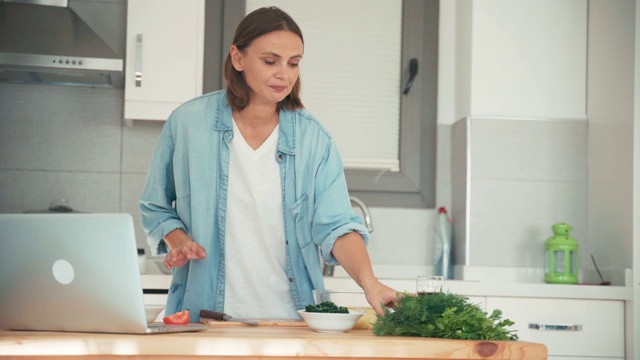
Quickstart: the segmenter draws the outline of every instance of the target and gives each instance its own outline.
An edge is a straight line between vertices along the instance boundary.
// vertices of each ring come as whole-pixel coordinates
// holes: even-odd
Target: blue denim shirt
[[[182,267],[174,269],[166,307],[167,314],[189,309],[192,321],[199,321],[199,309],[223,310],[225,283],[225,222],[229,167],[229,143],[233,137],[231,109],[228,105],[225,91],[221,90],[192,99],[174,110],[164,126],[151,163],[144,191],[139,204],[143,224],[153,255],[165,254],[168,250],[162,238],[174,229],[180,228],[205,249],[207,255],[205,259],[191,261]],[[337,263],[331,252],[337,237],[356,230],[368,244],[368,233],[361,220],[353,211],[350,202],[341,158],[332,137],[320,123],[304,110],[282,111],[279,115],[279,138],[275,156],[279,165],[281,177],[287,264],[286,269],[295,306],[299,309],[314,303],[312,289],[324,289],[320,255],[328,265]],[[261,254],[249,253],[245,256],[257,257]]]

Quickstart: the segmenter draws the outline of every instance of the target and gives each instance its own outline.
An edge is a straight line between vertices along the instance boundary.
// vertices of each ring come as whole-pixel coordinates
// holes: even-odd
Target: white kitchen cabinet
[[[127,125],[132,125],[132,120],[165,120],[178,105],[190,99],[202,94],[203,74],[204,28],[205,0],[129,0],[127,10],[126,63],[124,117]]]
[[[486,297],[487,312],[491,312],[495,308],[503,311],[503,318],[508,318],[515,322],[514,328],[517,332],[520,340],[545,344],[548,349],[549,359],[623,359],[625,355],[624,348],[624,302],[611,300],[594,300],[531,298],[497,297]],[[549,330],[555,325],[559,330]]]
[[[147,306],[165,306],[166,304],[167,299],[168,295],[166,294],[144,294],[143,296],[144,304]]]

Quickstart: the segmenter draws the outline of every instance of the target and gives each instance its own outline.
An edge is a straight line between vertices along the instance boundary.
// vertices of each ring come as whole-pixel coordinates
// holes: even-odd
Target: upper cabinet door
[[[172,111],[183,102],[202,94],[203,73],[204,25],[204,0],[128,0],[126,70],[124,116],[126,123],[131,125],[131,120],[166,120]]]

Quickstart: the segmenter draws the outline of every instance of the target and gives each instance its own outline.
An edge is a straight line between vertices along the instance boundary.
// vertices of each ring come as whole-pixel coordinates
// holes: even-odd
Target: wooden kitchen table
[[[530,360],[547,359],[547,350],[544,344],[515,341],[485,341],[451,340],[413,337],[375,336],[371,330],[353,330],[343,333],[318,333],[307,327],[247,326],[236,326],[212,327],[203,332],[153,335],[140,335],[13,331],[0,331],[0,359],[60,359],[64,358],[83,359],[162,359],[200,359],[206,357],[239,359],[244,358],[281,359],[295,357],[310,359],[338,359],[349,358],[372,359],[398,358],[413,359],[522,359]]]

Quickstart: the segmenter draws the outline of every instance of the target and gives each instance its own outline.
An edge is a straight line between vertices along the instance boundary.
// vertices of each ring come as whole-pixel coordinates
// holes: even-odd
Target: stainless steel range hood
[[[0,82],[37,83],[60,85],[121,88],[123,84],[123,61],[68,5],[67,0],[0,0]]]

